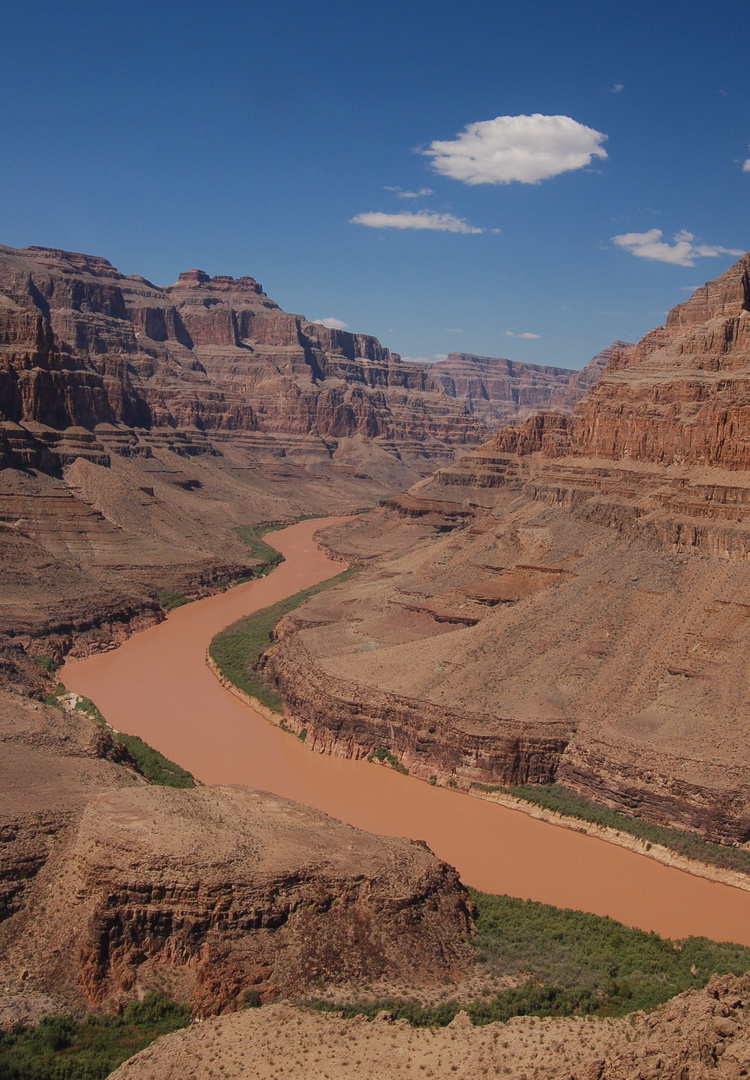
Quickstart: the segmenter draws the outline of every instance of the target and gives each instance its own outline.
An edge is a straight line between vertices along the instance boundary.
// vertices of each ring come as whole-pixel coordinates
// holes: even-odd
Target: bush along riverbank
[[[557,784],[528,785],[511,788],[474,782],[472,786],[480,791],[502,793],[562,816],[578,820],[630,835],[642,841],[645,849],[649,850],[652,844],[657,844],[676,854],[692,860],[750,876],[750,851],[708,841],[693,833],[654,823],[594,804]]]
[[[281,696],[264,682],[262,674],[255,669],[259,658],[272,642],[272,633],[280,619],[291,612],[308,598],[347,579],[355,571],[347,570],[338,575],[240,619],[231,624],[213,638],[209,646],[209,656],[223,677],[244,693],[258,700],[262,705],[280,715],[283,709]]]
[[[619,1016],[642,1009],[650,1010],[685,990],[703,988],[714,974],[742,974],[750,969],[750,948],[692,937],[677,942],[623,925],[612,919],[535,902],[469,890],[477,907],[475,944],[479,969],[487,976],[514,980],[516,985],[467,1003],[450,1000],[431,1007],[406,998],[385,998],[344,1003],[318,1000],[305,1002],[315,1009],[341,1013],[346,1017],[364,1015],[373,1020],[382,1009],[417,1026],[442,1026],[449,1023],[462,1008],[476,1025],[526,1015],[554,1017],[578,1015]]]

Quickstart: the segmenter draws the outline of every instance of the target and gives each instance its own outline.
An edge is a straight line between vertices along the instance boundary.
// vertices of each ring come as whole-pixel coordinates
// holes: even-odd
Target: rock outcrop
[[[522,363],[502,358],[486,357],[463,353],[450,353],[446,359],[428,367],[431,378],[450,396],[465,401],[471,413],[480,417],[491,427],[523,421],[542,409],[569,411],[600,379],[613,353],[629,348],[628,343],[617,341],[596,355],[581,371],[550,366]]]
[[[750,1057],[750,978],[715,977],[703,991],[688,991],[649,1014],[639,1013],[617,1019],[516,1017],[505,1023],[473,1028],[466,1014],[461,1012],[446,1029],[413,1029],[404,1021],[393,1022],[387,1014],[370,1023],[362,1017],[347,1020],[282,1003],[215,1020],[166,1036],[113,1072],[111,1080],[149,1080],[157,1074],[165,1080],[206,1080],[220,1070],[226,1080],[239,1080],[249,1074],[267,1080],[281,1073],[317,1080],[346,1080],[354,1074],[360,1080],[394,1080],[417,1070],[440,1080],[461,1076],[505,1076],[512,1080],[629,1080],[650,1077],[676,1080],[738,1080],[747,1076]]]
[[[266,660],[268,672],[286,696],[291,724],[298,715],[308,729],[308,744],[330,752],[365,754],[382,744],[419,775],[461,785],[557,781],[594,801],[726,843],[750,843],[750,713],[747,674],[750,657],[750,518],[750,475],[745,464],[750,428],[744,385],[750,378],[749,255],[700,291],[636,347],[613,350],[605,375],[570,415],[548,412],[496,433],[486,445],[385,503],[381,512],[328,533],[327,542],[347,558],[372,565],[364,574],[303,607],[279,627],[279,641]]]
[[[471,964],[472,905],[454,870],[435,858],[424,845],[396,839],[381,839],[285,799],[249,789],[200,787],[190,790],[154,787],[138,774],[121,744],[80,713],[68,713],[0,693],[0,736],[3,768],[0,873],[0,1023],[38,1016],[42,1012],[110,1010],[152,988],[189,1003],[200,1016],[242,1008],[250,996],[268,998],[384,976],[428,985],[463,973]]]

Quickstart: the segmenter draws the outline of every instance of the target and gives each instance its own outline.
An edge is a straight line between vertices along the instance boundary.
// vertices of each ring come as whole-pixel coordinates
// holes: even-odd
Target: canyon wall
[[[37,1019],[44,1013],[112,1011],[154,989],[190,1003],[196,1016],[242,1009],[250,998],[267,1000],[386,976],[428,986],[464,973],[472,961],[473,906],[456,873],[420,843],[376,837],[288,800],[245,788],[164,789],[146,781],[115,737],[80,713],[30,703],[0,691],[0,740],[3,762],[0,869],[0,1024]]]
[[[265,660],[267,671],[285,696],[291,724],[305,722],[310,746],[360,756],[382,745],[419,776],[464,787],[554,780],[599,803],[729,844],[750,842],[750,569],[750,475],[745,464],[750,424],[744,393],[750,374],[749,255],[700,291],[636,346],[613,349],[604,376],[570,414],[548,412],[497,432],[482,447],[385,502],[381,511],[326,533],[327,544],[364,568],[354,579],[311,601],[279,626],[278,641]]]

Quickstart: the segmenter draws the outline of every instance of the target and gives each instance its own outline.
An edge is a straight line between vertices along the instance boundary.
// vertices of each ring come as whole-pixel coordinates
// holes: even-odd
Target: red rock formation
[[[473,414],[480,416],[491,426],[522,421],[541,409],[570,410],[600,378],[613,351],[631,347],[619,340],[598,354],[580,371],[562,368],[521,363],[501,358],[476,356],[472,354],[452,353],[444,360],[427,367],[431,378],[449,395],[465,401]]]
[[[49,1012],[96,1008],[113,1009],[155,987],[191,1004],[200,1016],[244,1007],[249,992],[268,998],[385,976],[429,985],[464,973],[471,963],[472,904],[453,869],[436,859],[424,844],[376,837],[285,799],[248,789],[199,787],[189,791],[155,787],[134,771],[127,752],[111,735],[83,715],[39,706],[0,692],[0,742],[4,759],[0,802],[0,1024]]]
[[[612,351],[604,377],[570,415],[548,412],[497,432],[484,446],[385,503],[376,520],[352,522],[327,538],[345,558],[368,559],[371,570],[300,609],[268,659],[269,670],[285,693],[291,714],[304,716],[310,746],[358,755],[386,740],[378,718],[393,710],[390,750],[421,775],[437,774],[439,782],[507,784],[513,776],[556,780],[597,802],[727,843],[750,842],[750,711],[746,674],[750,660],[750,516],[750,396],[750,312],[748,308],[749,255],[671,314],[666,324],[637,345]],[[424,716],[441,736],[434,746],[424,740]],[[474,734],[494,753],[476,754]]]

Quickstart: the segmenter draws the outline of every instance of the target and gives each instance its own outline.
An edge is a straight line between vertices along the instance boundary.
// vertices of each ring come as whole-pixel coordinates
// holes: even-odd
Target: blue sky
[[[168,285],[186,268],[256,277],[284,308],[374,334],[404,356],[433,358],[455,350],[578,367],[617,337],[636,341],[696,286],[722,273],[750,243],[750,118],[746,50],[750,5],[732,0],[713,6],[691,0],[632,0],[626,5],[576,0],[341,2],[145,2],[114,3],[41,0],[33,5],[3,3],[0,45],[0,243],[49,245],[103,255],[122,270]]]

